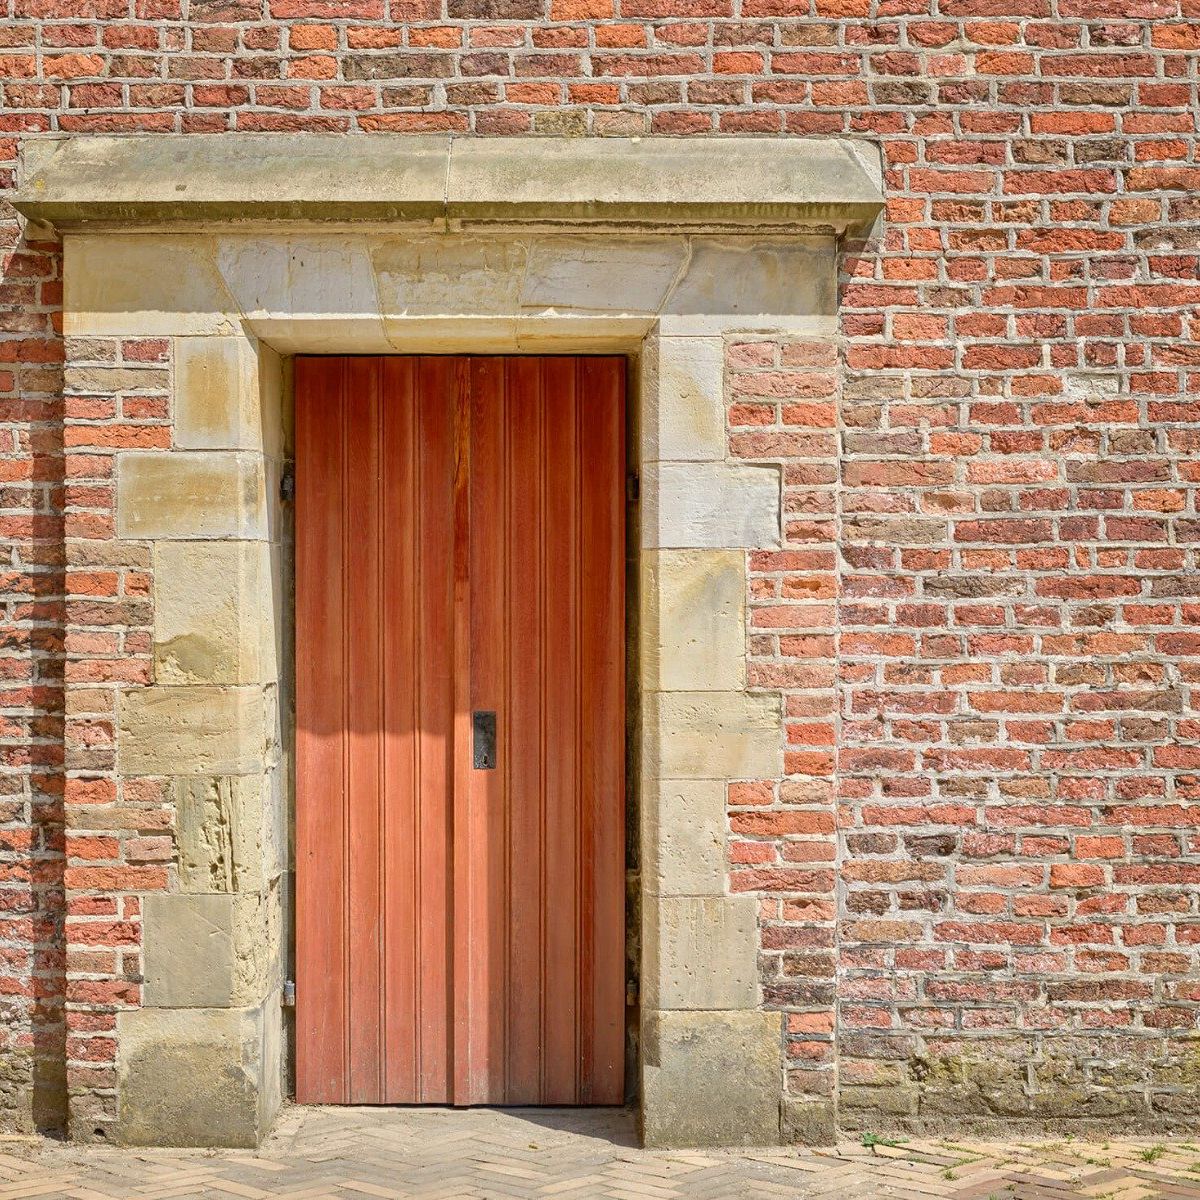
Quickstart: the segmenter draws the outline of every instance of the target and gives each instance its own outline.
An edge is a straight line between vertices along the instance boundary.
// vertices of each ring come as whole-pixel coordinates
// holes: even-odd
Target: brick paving
[[[614,1110],[494,1110],[289,1108],[260,1151],[127,1150],[72,1146],[31,1138],[0,1138],[0,1199],[125,1200],[396,1200],[494,1200],[544,1197],[559,1200],[709,1200],[796,1198],[804,1200],[864,1200],[868,1198],[989,1200],[1200,1200],[1200,1143],[1119,1139],[1109,1141],[910,1139],[864,1145],[871,1137],[826,1149],[774,1148],[733,1151],[647,1151],[638,1149],[630,1114]]]

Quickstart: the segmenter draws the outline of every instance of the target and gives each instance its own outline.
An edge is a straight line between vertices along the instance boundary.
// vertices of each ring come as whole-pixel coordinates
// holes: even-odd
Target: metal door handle
[[[475,710],[472,715],[473,743],[473,768],[486,770],[495,769],[497,765],[497,736],[496,715],[495,711]]]

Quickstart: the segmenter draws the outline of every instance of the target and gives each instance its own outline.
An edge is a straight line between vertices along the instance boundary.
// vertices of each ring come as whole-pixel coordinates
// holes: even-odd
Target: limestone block
[[[813,1099],[798,1100],[784,1098],[782,1113],[782,1141],[787,1144],[799,1144],[813,1146],[833,1146],[838,1140],[837,1113],[835,1104],[831,1100]]]
[[[751,242],[742,238],[735,241],[695,237],[685,273],[663,307],[664,316],[700,316],[710,323],[715,317],[731,328],[766,328],[791,322],[779,318],[833,314],[836,310],[836,271],[835,244],[831,238],[780,238]]]
[[[232,936],[232,901],[229,895],[198,895],[152,894],[143,898],[144,1002],[151,1007],[174,1008],[224,1007],[230,1004],[233,994],[234,958]]]
[[[271,547],[266,542],[161,542],[154,545],[154,660],[156,681],[169,684],[238,684],[273,681],[278,677],[277,630],[280,621],[272,581]]]
[[[252,1008],[169,1009],[148,1007],[120,1012],[116,1020],[119,1044],[118,1081],[119,1138],[125,1145],[257,1147],[279,1105],[278,1054],[269,1052],[279,1042],[265,1015],[270,1003]]]
[[[750,896],[656,896],[648,893],[644,901],[642,934],[643,946],[643,1000],[650,1009],[673,1010],[753,1009],[758,1002],[757,937],[757,897]]]
[[[642,474],[641,541],[643,548],[732,548],[771,549],[781,545],[781,470],[775,465],[738,465],[719,463],[664,463],[647,465]]]
[[[179,888],[184,893],[260,892],[283,873],[286,855],[283,806],[274,774],[224,777],[177,777],[172,783],[175,806]]]
[[[641,417],[642,461],[723,461],[727,451],[727,423],[723,381],[724,343],[720,337],[656,337],[647,339],[643,363],[643,401]]]
[[[647,690],[741,690],[745,685],[746,603],[747,586],[745,556],[741,551],[711,550],[660,550],[644,552],[641,557],[640,614],[639,630],[642,687]]]
[[[91,234],[70,234],[64,237],[64,332],[69,336],[106,335],[136,336],[207,335],[236,333],[238,307],[217,270],[213,240],[200,235],[170,234],[126,234],[110,232]]]
[[[216,238],[216,266],[255,335],[284,351],[300,349],[310,353],[380,351],[386,345],[368,238],[345,232],[334,234],[295,234],[265,238],[258,234],[225,233]],[[281,344],[289,339],[296,341],[296,345]]]
[[[379,309],[367,238],[351,233],[289,233],[268,237],[255,233],[224,232],[216,238],[216,267],[243,314],[250,318],[275,315],[304,314],[315,316],[378,316]]]
[[[536,239],[530,248],[528,266],[521,292],[521,304],[525,309],[625,313],[658,313],[689,252],[684,237],[604,238],[557,236]]]
[[[162,452],[128,451],[117,456],[117,531],[120,538],[228,539],[261,539],[269,536],[266,496],[268,487],[262,458],[254,454],[225,452]]]
[[[643,1020],[642,1131],[646,1147],[693,1147],[779,1144],[780,1136],[780,1098],[782,1089],[781,1020],[780,1013],[742,1012],[647,1012]]]
[[[643,817],[643,885],[647,892],[663,895],[724,895],[726,880],[726,809],[725,782],[717,780],[669,780],[643,779],[640,794]]]
[[[244,337],[176,338],[174,344],[174,443],[183,449],[237,449],[265,451],[278,458],[281,448],[279,387],[273,389],[271,412],[263,402],[263,389],[260,380],[260,350],[256,343]],[[267,350],[268,361],[279,357]]]
[[[385,320],[398,316],[467,316],[480,317],[515,316],[519,309],[519,297],[528,255],[527,243],[519,239],[445,236],[429,238],[388,239],[372,247],[371,258],[377,280],[379,301]]]
[[[661,692],[644,694],[642,739],[644,771],[661,779],[746,779],[777,778],[782,772],[782,725],[781,702],[778,696],[737,692]]]
[[[280,988],[282,981],[283,947],[282,940],[282,913],[278,879],[265,892],[237,893],[232,899],[233,913],[233,963],[232,1004],[239,1005],[258,1003]]]
[[[206,775],[260,774],[267,756],[268,707],[262,687],[176,687],[156,686],[128,689],[121,692],[118,707],[118,766],[122,774]]]

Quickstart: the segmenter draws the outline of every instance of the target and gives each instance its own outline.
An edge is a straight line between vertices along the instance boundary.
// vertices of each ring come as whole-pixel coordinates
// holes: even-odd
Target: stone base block
[[[838,1138],[837,1110],[833,1100],[810,1101],[785,1099],[783,1103],[781,1127],[783,1143],[813,1146],[836,1145]]]
[[[278,996],[271,997],[260,1007],[245,1009],[142,1009],[118,1015],[120,1054],[118,1092],[118,1140],[125,1145],[164,1146],[256,1147],[267,1133],[281,1103],[280,1062],[280,1026]]]
[[[642,1134],[646,1147],[684,1147],[772,1145],[780,1142],[781,1018],[779,1013],[725,1011],[691,1012],[647,1012],[643,1027]]]

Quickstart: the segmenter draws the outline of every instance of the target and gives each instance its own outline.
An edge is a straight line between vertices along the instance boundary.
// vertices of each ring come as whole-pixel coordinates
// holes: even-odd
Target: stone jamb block
[[[782,710],[779,695],[712,692],[643,692],[642,743],[642,772],[664,779],[709,779],[726,780],[779,778],[782,772]]]
[[[187,452],[127,451],[117,455],[117,536],[129,539],[267,539],[270,535],[267,501],[268,473],[261,455],[224,451]]]
[[[648,1012],[643,1013],[642,1134],[647,1148],[770,1145],[780,1142],[780,1098],[782,1083],[781,1013],[775,1012]]]
[[[271,758],[275,714],[263,687],[153,686],[125,689],[118,694],[118,768],[122,775],[223,775],[260,774]]]
[[[150,894],[143,898],[144,1003],[150,1007],[173,1008],[226,1007],[232,1002],[234,964],[232,898],[228,895]]]
[[[641,540],[643,549],[667,548],[772,549],[781,545],[781,468],[772,464],[682,463],[648,463],[642,471]]]
[[[647,691],[741,691],[745,686],[747,572],[744,551],[706,550],[646,550],[641,557],[639,641],[641,645],[641,684]]]
[[[753,1010],[759,1001],[757,899],[753,896],[663,896],[650,893],[644,899],[642,931],[643,957],[642,992],[645,1004],[652,1010]]]
[[[276,682],[280,667],[276,658],[277,635],[282,618],[282,598],[272,584],[271,546],[264,542],[157,541],[153,547],[154,581],[154,668],[156,681],[163,684],[242,684]]]

